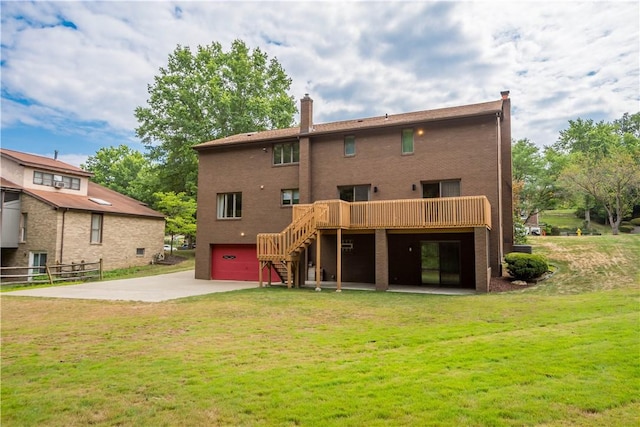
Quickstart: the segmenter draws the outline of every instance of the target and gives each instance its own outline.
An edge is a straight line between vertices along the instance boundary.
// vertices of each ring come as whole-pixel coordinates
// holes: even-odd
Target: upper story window
[[[102,243],[103,219],[103,214],[91,214],[91,228],[90,243]]]
[[[284,206],[288,206],[296,204],[299,204],[299,190],[297,189],[287,189],[281,191],[281,205]]]
[[[413,129],[402,129],[402,154],[410,154],[414,152],[414,133]]]
[[[339,195],[339,199],[350,202],[363,201],[368,201],[370,194],[370,185],[357,185],[355,186],[342,186],[338,187]]]
[[[66,188],[74,190],[80,190],[80,179],[78,178],[62,175],[48,173],[36,171],[34,171],[33,183],[39,185],[50,186],[58,188]]]
[[[27,241],[27,234],[28,214],[26,213],[22,213],[20,225],[20,242],[24,242],[23,243]]]
[[[226,193],[218,194],[217,199],[217,219],[238,219],[242,217],[242,193],[238,192],[239,193]]]
[[[346,136],[344,140],[344,155],[347,157],[355,156],[356,152],[355,141],[355,136]]]
[[[423,183],[422,186],[423,194],[423,198],[451,197],[460,197],[460,180],[447,180],[445,181]]]
[[[287,143],[275,144],[273,147],[273,164],[276,165],[296,163],[299,163],[299,142],[293,142],[291,143]]]

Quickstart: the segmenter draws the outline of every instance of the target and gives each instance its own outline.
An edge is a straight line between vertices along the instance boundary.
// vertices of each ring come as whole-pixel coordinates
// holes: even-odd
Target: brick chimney
[[[304,98],[300,99],[300,133],[310,133],[313,129],[313,100],[309,96],[309,94],[305,94]]]

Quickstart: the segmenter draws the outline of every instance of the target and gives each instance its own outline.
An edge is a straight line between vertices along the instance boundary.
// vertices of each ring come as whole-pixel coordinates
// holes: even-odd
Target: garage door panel
[[[257,251],[255,245],[213,245],[212,248],[211,278],[215,280],[228,280],[259,281],[259,262],[257,259]],[[281,281],[276,273],[272,271],[272,281]],[[265,276],[263,280],[268,281],[267,270],[265,270]]]

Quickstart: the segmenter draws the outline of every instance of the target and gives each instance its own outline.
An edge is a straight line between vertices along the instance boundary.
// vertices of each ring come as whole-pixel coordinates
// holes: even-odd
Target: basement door
[[[421,276],[423,285],[460,285],[461,281],[461,274],[460,251],[461,243],[458,241],[421,241]]]

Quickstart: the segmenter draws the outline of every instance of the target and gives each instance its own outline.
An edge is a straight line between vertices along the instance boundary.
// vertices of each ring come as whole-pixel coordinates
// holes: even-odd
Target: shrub
[[[634,225],[635,226],[640,226],[640,216],[639,218],[635,218],[630,221],[630,223]]]
[[[632,225],[628,225],[624,224],[626,225],[620,225],[619,228],[618,228],[621,233],[631,233],[631,231],[633,231],[635,227]]]
[[[548,271],[549,267],[545,258],[539,255],[513,252],[506,255],[505,260],[509,274],[516,279],[525,281],[539,277]]]

